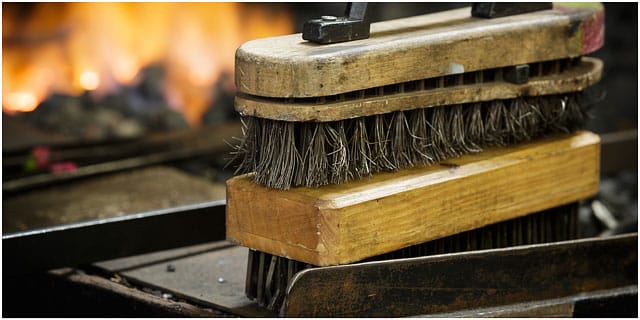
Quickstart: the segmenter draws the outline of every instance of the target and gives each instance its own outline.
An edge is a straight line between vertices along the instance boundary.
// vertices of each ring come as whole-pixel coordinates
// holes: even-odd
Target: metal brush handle
[[[320,44],[328,44],[369,38],[370,32],[370,22],[367,17],[368,2],[348,2],[346,8],[344,17],[327,16],[323,16],[319,19],[313,19],[305,22],[303,26],[302,38],[309,41]],[[525,13],[542,10],[552,9],[552,2],[536,3],[508,3],[472,3],[471,16],[482,18],[494,18]]]
[[[346,7],[345,13],[345,17],[323,16],[319,19],[313,19],[304,23],[302,39],[321,44],[326,44],[364,39],[369,38],[370,23],[366,18],[366,14],[368,3],[364,2],[349,2]]]

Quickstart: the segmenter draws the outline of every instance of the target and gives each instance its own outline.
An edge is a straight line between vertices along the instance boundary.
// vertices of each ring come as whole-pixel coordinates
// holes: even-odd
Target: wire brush
[[[569,133],[582,128],[588,118],[587,111],[590,104],[586,94],[581,93],[523,98],[409,110],[339,121],[315,123],[277,121],[255,117],[243,117],[244,138],[237,147],[236,154],[243,157],[237,172],[255,172],[256,183],[279,189],[287,189],[292,186],[316,187],[327,184],[337,184],[364,177],[380,171],[392,171],[407,167],[430,164],[469,153],[480,152],[484,147],[509,145],[556,133]]]
[[[602,64],[598,59],[580,57],[602,46],[602,6],[573,7],[556,7],[550,10],[487,21],[468,18],[468,12],[459,10],[416,18],[381,23],[379,29],[372,25],[371,39],[323,46],[300,43],[298,35],[256,40],[243,44],[236,53],[236,82],[238,89],[235,106],[242,116],[243,136],[234,147],[232,163],[237,165],[236,174],[255,172],[255,183],[278,189],[287,189],[298,186],[315,187],[363,178],[380,171],[392,171],[407,167],[427,165],[449,158],[480,151],[487,146],[501,146],[530,140],[552,134],[572,132],[584,126],[592,95],[583,92],[600,79]],[[514,68],[523,65],[531,70],[525,82],[512,81]],[[432,21],[432,27],[420,25],[421,21]],[[391,30],[387,25],[404,27]],[[595,35],[585,41],[584,34]],[[368,62],[372,68],[362,71]]]

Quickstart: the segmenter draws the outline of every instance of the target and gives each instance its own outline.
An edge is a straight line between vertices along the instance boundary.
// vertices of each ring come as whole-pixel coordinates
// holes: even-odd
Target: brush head
[[[236,51],[235,72],[236,87],[239,93],[262,98],[298,98],[323,97],[418,80],[538,62],[578,57],[589,54],[602,46],[604,41],[604,9],[600,3],[584,4],[554,4],[553,9],[492,19],[473,18],[470,7],[402,19],[386,21],[372,24],[370,38],[361,40],[325,45],[314,44],[300,40],[300,34],[252,40],[244,44]]]
[[[287,189],[297,186],[315,187],[327,184],[338,184],[368,176],[377,172],[429,164],[468,153],[481,151],[483,147],[521,142],[559,132],[571,132],[585,124],[588,105],[580,92],[600,80],[602,64],[599,60],[580,57],[599,48],[603,42],[603,10],[600,4],[581,6],[556,6],[549,10],[487,20],[470,17],[470,8],[374,24],[370,39],[324,46],[300,42],[297,35],[250,41],[239,48],[236,54],[236,84],[239,91],[234,104],[243,117],[244,134],[234,150],[237,173],[255,172],[255,183],[277,189]],[[530,71],[528,82],[508,83],[508,71],[512,69]]]
[[[557,133],[569,133],[583,127],[588,117],[587,112],[595,97],[592,92],[579,92],[570,94],[520,98],[487,102],[425,108],[339,121],[314,123],[278,121],[254,117],[243,117],[244,138],[236,145],[234,153],[238,165],[236,174],[255,172],[255,182],[276,189],[288,189],[295,186],[317,187],[322,185],[342,183],[383,171],[393,171],[407,167],[427,165],[464,154],[478,152],[488,146],[502,146],[525,141]]]

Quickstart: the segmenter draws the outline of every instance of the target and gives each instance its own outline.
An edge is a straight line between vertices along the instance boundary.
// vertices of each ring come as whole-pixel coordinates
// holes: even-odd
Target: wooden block
[[[598,192],[600,138],[591,132],[581,132],[510,147],[488,149],[481,153],[448,160],[438,165],[407,169],[392,173],[377,174],[370,178],[339,185],[328,185],[318,188],[296,188],[285,191],[271,189],[254,184],[248,174],[227,180],[227,238],[244,246],[261,251],[320,266],[347,264],[369,257],[539,211],[586,198]]]
[[[235,79],[238,92],[263,97],[298,98],[327,96],[375,87],[466,72],[586,55],[600,48],[604,42],[604,9],[600,3],[554,5],[554,9],[493,19],[472,18],[470,8],[465,8],[420,16],[371,24],[371,37],[367,39],[326,45],[320,45],[303,41],[300,34],[253,40],[242,45],[236,52]]]
[[[332,102],[319,103],[312,101],[291,102],[287,99],[267,99],[239,94],[235,98],[235,108],[241,115],[254,116],[273,120],[294,121],[333,121],[413,109],[456,104],[509,99],[521,97],[548,95],[580,91],[600,81],[602,70],[602,62],[598,59],[585,57],[578,66],[558,74],[534,78],[523,84],[514,84],[501,81],[478,84],[461,85],[435,89],[431,88],[364,98],[348,99]]]

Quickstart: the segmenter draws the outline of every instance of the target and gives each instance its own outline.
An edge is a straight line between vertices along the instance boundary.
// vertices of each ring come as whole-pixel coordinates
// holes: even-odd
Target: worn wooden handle
[[[597,50],[604,43],[604,9],[600,3],[554,5],[553,9],[493,19],[474,18],[470,16],[470,8],[465,8],[420,16],[371,24],[371,37],[367,39],[327,45],[320,45],[302,41],[300,34],[254,40],[244,44],[236,51],[236,85],[239,93],[265,97],[321,97],[404,82],[501,67],[581,56]]]
[[[318,122],[335,121],[398,111],[446,105],[509,99],[524,96],[535,96],[566,93],[580,91],[596,83],[600,80],[602,72],[602,63],[599,59],[585,57],[580,64],[562,73],[532,78],[529,82],[522,84],[514,84],[503,81],[462,85],[440,88],[433,88],[425,87],[397,93],[358,97],[325,103],[311,102],[305,100],[292,102],[285,99],[269,99],[248,95],[238,94],[235,99],[235,108],[241,115],[258,117],[272,120]]]
[[[420,167],[375,175],[371,178],[338,185],[328,185],[318,188],[294,188],[286,191],[271,189],[254,184],[249,174],[227,180],[227,207],[226,218],[228,239],[257,250],[320,266],[351,263],[369,257],[554,207],[582,199],[597,193],[599,177],[599,136],[589,132],[580,132],[510,147],[489,149],[477,154],[468,155],[429,167]]]

